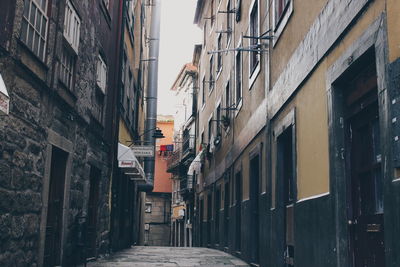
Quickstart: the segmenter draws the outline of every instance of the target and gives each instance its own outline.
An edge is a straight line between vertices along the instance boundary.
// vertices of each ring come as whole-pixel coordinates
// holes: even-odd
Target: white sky
[[[201,30],[193,23],[197,0],[161,0],[161,21],[159,66],[158,79],[158,114],[167,115],[173,115],[175,105],[173,93],[170,89],[183,65],[192,61],[194,45],[201,43]]]

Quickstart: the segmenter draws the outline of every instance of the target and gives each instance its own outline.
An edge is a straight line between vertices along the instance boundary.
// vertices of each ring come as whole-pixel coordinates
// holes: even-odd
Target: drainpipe
[[[155,154],[155,138],[153,137],[157,121],[157,101],[158,79],[158,70],[159,50],[160,28],[161,6],[161,0],[153,0],[152,2],[151,25],[149,43],[149,58],[148,78],[146,98],[147,102],[146,112],[145,135],[145,143],[154,147],[154,156]],[[151,192],[154,186],[154,177],[155,157],[147,157],[144,161],[144,170],[146,177],[146,184],[138,186],[140,191]]]

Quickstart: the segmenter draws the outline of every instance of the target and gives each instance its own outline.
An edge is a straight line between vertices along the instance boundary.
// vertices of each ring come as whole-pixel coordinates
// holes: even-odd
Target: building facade
[[[120,70],[118,78],[119,97],[116,99],[118,123],[117,127],[118,131],[118,145],[123,149],[135,146],[143,145],[143,136],[146,111],[144,98],[145,96],[145,89],[148,83],[146,74],[147,68],[142,59],[148,57],[148,49],[145,32],[149,30],[151,19],[151,7],[146,5],[145,1],[137,0],[135,1],[126,1],[122,11],[123,27],[123,32],[121,38],[120,55]],[[145,183],[144,173],[142,168],[144,160],[134,155],[131,159],[133,163],[133,167],[129,164],[122,166],[120,157],[117,164],[113,170],[112,189],[112,211],[111,216],[112,242],[111,246],[114,251],[129,247],[134,244],[144,244],[144,210],[145,194],[139,190],[139,185]],[[121,153],[121,155],[133,154],[129,153]]]
[[[399,235],[399,210],[395,208],[399,203],[398,139],[398,99],[399,91],[397,62],[400,54],[396,13],[400,5],[393,0],[349,1],[324,0],[307,3],[294,0],[251,1],[215,0],[208,1],[198,0],[195,22],[203,31],[204,38],[199,67],[199,76],[197,146],[197,154],[204,154],[200,174],[197,175],[195,240],[199,246],[208,246],[228,251],[257,266],[397,266],[399,262],[399,247],[393,238]]]
[[[1,227],[0,266],[72,266],[139,242],[143,223],[144,195],[137,192],[137,181],[133,181],[119,159],[120,147],[128,147],[132,141],[140,139],[144,126],[144,92],[147,68],[140,59],[147,57],[147,37],[145,33],[149,27],[152,7],[141,1],[118,1],[98,0],[89,2],[72,0],[23,0],[7,1],[0,3],[0,178],[0,223]],[[133,156],[127,160],[136,166],[130,170],[139,171],[142,163]],[[132,176],[144,179],[143,171]],[[127,206],[129,214],[123,214]]]
[[[193,175],[188,174],[189,167],[194,159],[195,153],[196,122],[197,100],[197,69],[196,65],[198,61],[199,54],[201,50],[201,46],[196,46],[194,52],[193,61],[183,66],[174,83],[171,90],[175,92],[176,102],[176,110],[174,115],[175,121],[175,130],[174,135],[175,149],[168,161],[168,170],[172,175],[173,182],[172,205],[172,237],[171,244],[174,246],[191,247],[193,244],[193,238],[192,227],[194,216],[194,212]]]
[[[108,252],[109,242],[109,194],[110,154],[113,150],[112,131],[112,104],[114,81],[118,68],[114,53],[119,44],[117,31],[120,20],[119,10],[122,1],[96,1],[91,5],[81,1],[20,0],[16,1],[2,1],[0,56],[1,65],[0,70],[10,97],[10,113],[0,119],[2,181],[1,190],[2,206],[1,211],[2,229],[1,266],[37,265],[42,266],[71,265]]]

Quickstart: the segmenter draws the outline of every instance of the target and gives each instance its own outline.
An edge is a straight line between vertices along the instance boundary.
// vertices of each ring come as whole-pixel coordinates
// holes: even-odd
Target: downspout
[[[158,79],[158,70],[159,50],[160,28],[161,6],[161,0],[153,0],[151,19],[151,25],[149,43],[149,61],[147,89],[146,97],[147,103],[146,112],[145,135],[145,143],[153,146],[154,154],[155,156],[155,138],[153,137],[157,121],[157,101]],[[145,158],[144,163],[144,170],[146,177],[146,184],[139,185],[139,191],[150,192],[154,189],[154,176],[155,160],[154,156]]]

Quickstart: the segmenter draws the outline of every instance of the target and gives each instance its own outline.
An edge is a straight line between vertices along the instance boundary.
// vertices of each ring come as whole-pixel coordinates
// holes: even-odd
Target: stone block
[[[24,137],[12,127],[8,127],[7,129],[6,127],[5,140],[8,142],[12,143],[16,145],[20,148],[22,149],[26,147],[26,141]]]
[[[0,211],[5,212],[3,213],[10,212],[11,212],[15,210],[14,204],[15,202],[15,193],[11,191],[0,189]]]
[[[33,192],[29,191],[24,191],[26,192],[19,192],[15,194],[14,201],[14,211],[21,212],[21,213],[26,212],[39,212],[41,208],[41,195],[38,193]]]
[[[0,216],[0,240],[4,240],[2,242],[9,239],[12,220],[12,219],[10,214],[5,214]]]
[[[11,172],[9,164],[4,161],[3,161],[1,162],[0,163],[0,187],[9,188],[10,188],[11,182]]]

